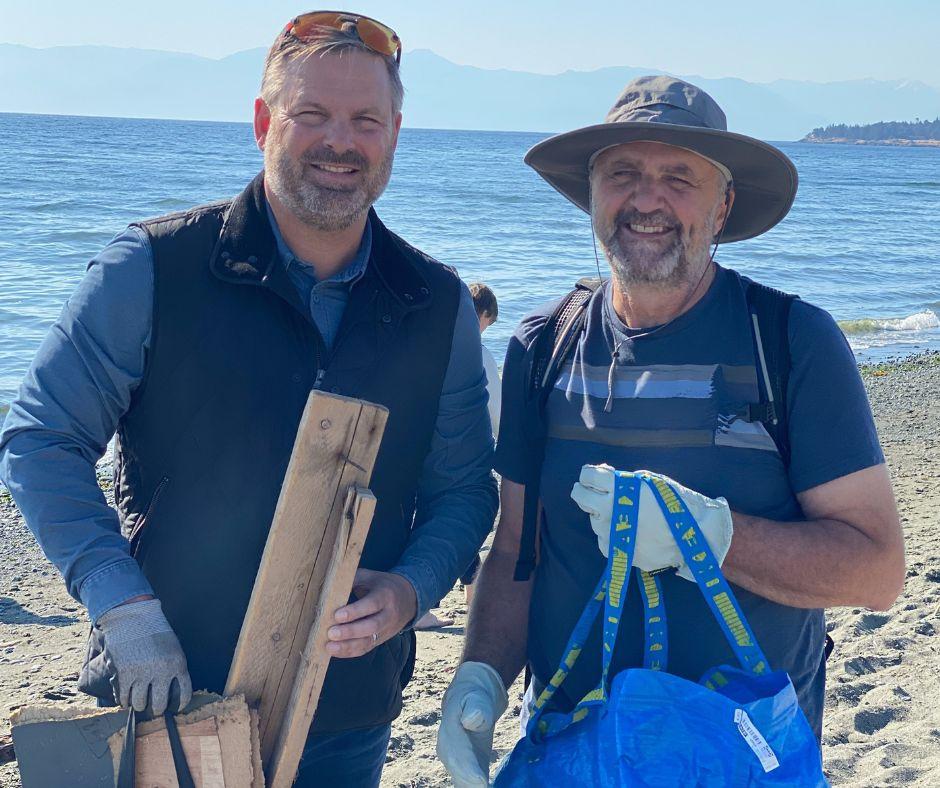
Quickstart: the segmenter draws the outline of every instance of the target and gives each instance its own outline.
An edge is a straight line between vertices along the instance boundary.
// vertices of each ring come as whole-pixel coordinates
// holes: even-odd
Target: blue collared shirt
[[[90,263],[87,272],[42,343],[26,375],[0,433],[0,478],[7,486],[45,554],[62,573],[70,594],[85,605],[93,622],[111,608],[135,596],[153,593],[121,533],[116,512],[106,504],[94,470],[143,376],[150,342],[153,300],[153,258],[148,239],[141,229],[132,227],[119,234]],[[462,286],[449,365],[446,371],[432,443],[419,480],[415,529],[394,571],[408,579],[416,591],[418,616],[436,604],[469,564],[492,525],[497,507],[496,487],[491,470],[493,448],[477,320],[468,288]],[[357,254],[347,267],[328,279],[317,283],[312,267],[295,257],[285,243],[272,219],[281,259],[328,347],[332,344],[352,286],[365,272],[371,250],[371,227],[367,226]]]
[[[367,222],[356,254],[346,266],[332,276],[321,281],[317,280],[313,265],[295,256],[284,240],[270,206],[266,203],[267,212],[275,237],[280,258],[302,302],[307,306],[328,350],[332,348],[349,295],[351,286],[361,278],[365,272],[372,249],[372,232],[371,223]]]

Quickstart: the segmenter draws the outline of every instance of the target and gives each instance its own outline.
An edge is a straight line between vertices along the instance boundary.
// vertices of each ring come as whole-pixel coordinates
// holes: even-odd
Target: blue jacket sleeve
[[[151,249],[142,232],[130,227],[116,238],[90,263],[87,272],[42,343],[9,410],[0,435],[0,478],[7,486],[41,548],[64,577],[69,593],[85,605],[93,622],[107,610],[135,596],[154,593],[130,554],[128,541],[122,536],[116,512],[108,505],[97,482],[95,464],[102,456],[143,374],[152,321],[153,269]]]
[[[407,578],[415,589],[417,600],[417,618],[440,601],[470,564],[493,525],[498,506],[497,485],[492,473],[493,436],[487,408],[486,379],[483,369],[479,327],[469,290],[463,284],[454,331],[451,355],[443,385],[435,428],[419,482],[415,523],[410,540],[398,564],[392,571]]]

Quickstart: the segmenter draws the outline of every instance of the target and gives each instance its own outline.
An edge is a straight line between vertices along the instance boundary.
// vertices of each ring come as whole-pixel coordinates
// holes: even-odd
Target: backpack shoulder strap
[[[533,350],[526,371],[525,423],[527,436],[533,449],[533,459],[526,475],[522,533],[519,552],[513,580],[521,581],[528,580],[537,562],[537,544],[539,512],[539,490],[547,430],[544,411],[547,400],[563,365],[583,330],[588,302],[603,281],[599,279],[586,278],[579,281],[574,289],[561,300],[539,332],[532,345]]]
[[[550,390],[565,359],[572,346],[583,323],[586,306],[591,297],[601,284],[601,280],[585,278],[579,281],[574,289],[561,300],[540,331],[533,343],[533,351],[530,364],[527,371],[526,390],[528,398],[540,395],[544,392]]]
[[[790,446],[787,419],[788,408],[787,391],[791,362],[789,340],[789,316],[792,303],[800,297],[743,278],[750,323],[757,361],[761,402],[748,408],[747,421],[760,421],[773,439],[786,467],[790,461]]]

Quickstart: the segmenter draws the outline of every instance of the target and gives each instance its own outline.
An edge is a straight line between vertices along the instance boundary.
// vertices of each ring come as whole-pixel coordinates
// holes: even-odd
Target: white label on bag
[[[743,709],[735,709],[734,720],[743,738],[760,761],[765,774],[779,767],[779,761],[771,748],[760,732],[754,725],[747,714]]]

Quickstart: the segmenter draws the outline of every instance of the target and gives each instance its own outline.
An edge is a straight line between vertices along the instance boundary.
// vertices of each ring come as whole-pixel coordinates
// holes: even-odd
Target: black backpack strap
[[[788,326],[791,306],[798,297],[752,281],[745,279],[745,292],[755,349],[761,398],[760,404],[750,404],[744,417],[748,421],[760,421],[771,436],[786,467],[790,464],[790,447],[787,418],[788,411],[787,390],[791,363]]]
[[[563,365],[581,334],[585,321],[587,303],[603,281],[598,279],[581,279],[577,285],[558,305],[546,322],[533,342],[531,358],[526,370],[525,428],[535,459],[530,465],[525,482],[525,493],[519,555],[514,573],[514,581],[528,581],[537,562],[538,533],[540,512],[539,489],[547,432],[544,415],[547,400]]]

